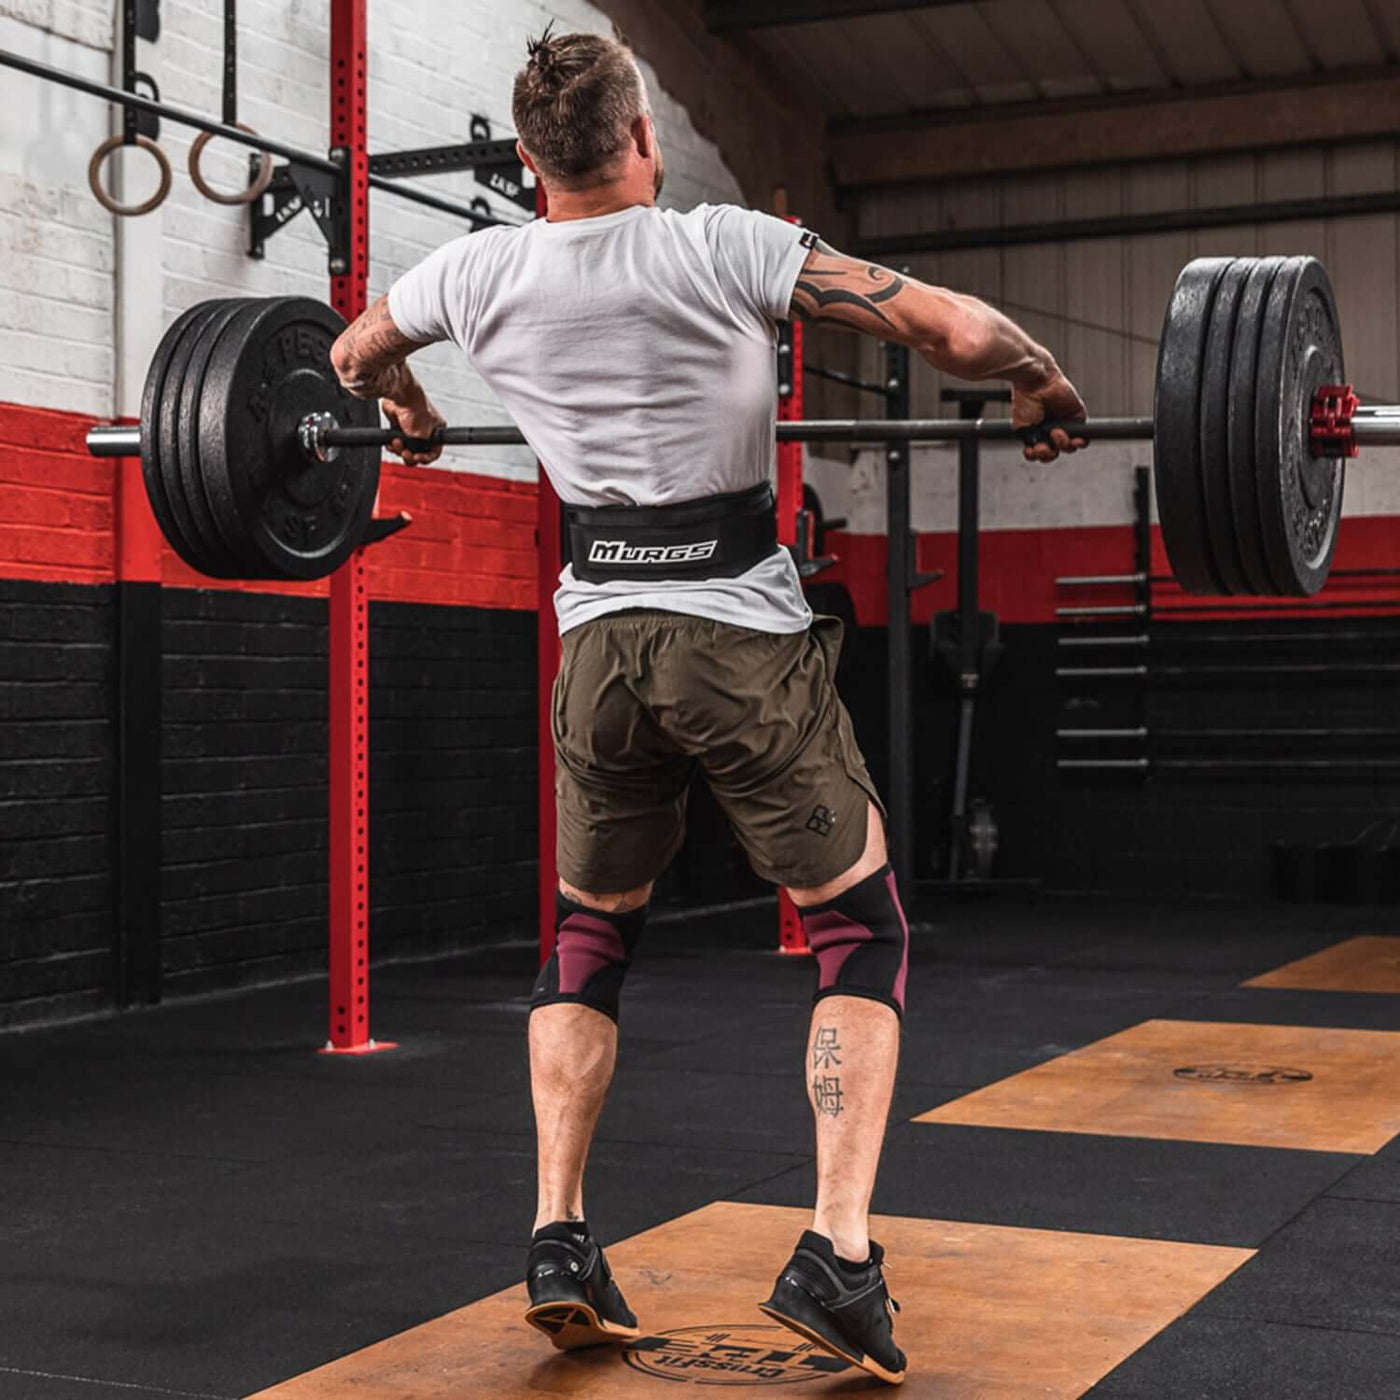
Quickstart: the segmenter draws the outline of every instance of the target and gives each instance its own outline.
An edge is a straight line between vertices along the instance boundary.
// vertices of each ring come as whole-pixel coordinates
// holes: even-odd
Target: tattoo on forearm
[[[342,335],[336,345],[335,357],[337,365],[345,365],[348,371],[340,380],[347,392],[363,398],[403,398],[417,383],[405,362],[408,355],[421,346],[403,335],[394,323],[389,311],[387,297],[381,297],[358,318]]]
[[[812,1052],[814,1069],[828,1069],[841,1066],[839,1055],[840,1048],[838,1027],[832,1026],[822,1026],[817,1028],[813,1039]]]
[[[812,1094],[816,1112],[820,1115],[838,1116],[843,1110],[843,1094],[839,1076],[819,1075],[812,1080]]]
[[[357,397],[400,401],[408,397],[417,382],[408,366],[399,363],[375,372],[364,372],[345,384],[346,388]]]
[[[794,314],[803,319],[830,319],[865,328],[864,316],[871,316],[893,330],[895,322],[880,308],[900,294],[906,287],[905,280],[890,270],[875,264],[862,264],[829,252],[821,244],[809,257],[794,287],[792,306]]]

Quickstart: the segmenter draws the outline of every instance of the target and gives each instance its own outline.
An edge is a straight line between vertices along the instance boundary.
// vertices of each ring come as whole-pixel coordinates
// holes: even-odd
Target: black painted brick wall
[[[44,1018],[61,1009],[72,1014],[105,1006],[110,978],[114,870],[111,831],[116,764],[112,688],[116,615],[113,588],[0,580],[0,1026]]]
[[[1388,673],[1338,679],[1277,676],[1265,682],[1155,682],[1144,693],[1130,683],[1090,686],[1055,679],[1057,628],[1021,625],[1002,628],[1005,654],[978,703],[970,791],[993,801],[1002,838],[997,873],[1040,878],[1048,889],[1110,894],[1255,899],[1271,893],[1269,846],[1275,840],[1347,841],[1380,816],[1400,815],[1400,775],[1393,773],[1190,777],[1082,776],[1057,772],[1056,755],[1136,753],[1134,745],[1057,746],[1056,727],[1118,727],[1147,722],[1152,728],[1265,726],[1395,726],[1400,686]],[[1400,660],[1400,621],[1393,619],[1316,619],[1160,627],[1154,633],[1155,652],[1170,664],[1247,659],[1391,663]],[[957,710],[950,680],[929,661],[927,631],[914,629],[916,855],[920,875],[937,873],[946,834]],[[850,637],[846,697],[877,784],[886,784],[885,676],[885,629],[861,629]],[[1252,634],[1275,629],[1277,644],[1193,648],[1192,635],[1231,629]],[[1287,754],[1290,749],[1235,743],[1203,747],[1172,746],[1174,755]],[[1365,759],[1367,752],[1400,760],[1400,743],[1366,749],[1338,745],[1308,752]],[[1357,640],[1331,640],[1344,631]]]
[[[323,968],[327,941],[327,630],[325,601],[239,593],[171,591],[165,599],[165,969],[168,994],[284,977]],[[371,949],[373,958],[425,955],[533,932],[535,880],[535,662],[533,613],[376,603],[371,606]]]
[[[1056,712],[1074,725],[1130,724],[1140,712],[1156,737],[1155,752],[1185,758],[1302,757],[1339,763],[1334,770],[1159,775],[1145,781],[1059,776],[1056,827],[1046,834],[1060,878],[1073,888],[1147,889],[1158,895],[1266,896],[1271,892],[1270,845],[1276,841],[1348,842],[1379,817],[1400,813],[1400,774],[1367,765],[1370,759],[1400,757],[1395,740],[1171,740],[1171,732],[1185,728],[1395,727],[1399,694],[1395,675],[1372,667],[1400,660],[1400,622],[1386,618],[1324,619],[1163,625],[1153,630],[1153,654],[1159,661],[1197,673],[1191,679],[1149,680],[1146,689],[1051,683],[1042,712]],[[1320,663],[1363,668],[1358,672],[1203,678],[1201,666]],[[1030,739],[1043,754],[1054,757],[1053,734]],[[1100,845],[1112,860],[1106,870],[1095,852]],[[1231,639],[1223,646],[1202,639],[1222,634]],[[1047,653],[1049,640],[1044,629],[1035,642]],[[1090,751],[1112,754],[1112,745],[1099,745]]]
[[[167,996],[310,970],[324,961],[326,939],[327,746],[326,605],[323,600],[209,591],[167,590],[163,599],[163,969]]]
[[[319,971],[326,958],[326,604],[259,594],[170,590],[164,597],[164,962],[169,995]],[[534,933],[536,728],[533,614],[383,603],[372,605],[372,947],[376,957],[425,955]],[[1135,690],[1075,692],[1056,683],[1053,627],[1005,628],[1006,654],[979,708],[972,791],[995,801],[1002,834],[1001,872],[1039,876],[1053,890],[1253,897],[1268,892],[1268,842],[1283,838],[1347,839],[1380,814],[1400,811],[1400,785],[1388,774],[1272,781],[1067,778],[1054,770],[1056,724],[1134,723]],[[0,592],[0,1026],[110,1005],[114,780],[114,590],[10,581]],[[1392,724],[1397,688],[1382,676],[1358,681],[1154,686],[1147,717],[1158,729],[1185,724]],[[925,632],[915,631],[917,851],[922,872],[935,870],[951,771],[954,701],[948,681],[929,665]],[[711,801],[699,791],[692,800],[692,839],[659,893],[663,905],[706,903],[760,891]],[[877,782],[886,782],[882,630],[852,632],[840,679]],[[1348,623],[1346,647],[1291,641],[1291,633],[1320,623],[1282,623],[1270,656],[1394,661],[1397,625],[1381,619]],[[1172,643],[1189,654],[1190,630],[1180,630]]]
[[[327,629],[325,600],[225,591],[168,590],[163,594],[162,819],[164,992],[176,996],[315,972],[325,966],[327,938]],[[427,955],[535,933],[536,767],[535,619],[533,613],[380,603],[371,605],[371,948],[375,958]],[[0,1026],[110,1009],[115,882],[115,589],[22,582],[0,585]],[[708,795],[699,790],[692,805],[691,840],[667,883],[662,903],[711,902],[761,890]]]
[[[409,948],[420,954],[535,933],[537,877],[537,735],[535,613],[382,604],[372,610],[371,807],[374,860],[371,883],[372,928],[381,947]]]

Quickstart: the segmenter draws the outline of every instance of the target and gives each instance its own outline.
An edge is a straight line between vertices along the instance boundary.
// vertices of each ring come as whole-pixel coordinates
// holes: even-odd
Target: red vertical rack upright
[[[390,1043],[373,1041],[369,1029],[368,918],[368,717],[369,649],[365,551],[361,546],[331,578],[329,658],[330,728],[329,1033],[327,1052],[359,1054],[390,1048]],[[332,149],[342,152],[348,168],[350,250],[348,264],[332,266],[331,302],[348,322],[365,310],[367,297],[369,244],[368,209],[366,0],[332,0],[330,47],[330,128]]]
[[[795,547],[798,543],[798,516],[803,507],[803,443],[785,442],[777,444],[777,516],[779,545]],[[782,329],[779,345],[779,388],[777,421],[794,421],[803,418],[803,326],[795,318]],[[795,906],[784,890],[779,890],[779,952],[791,954],[805,954],[810,950]],[[789,222],[801,222],[794,217]]]
[[[559,664],[560,643],[553,602],[562,556],[561,508],[558,498],[548,480],[542,463],[538,465],[537,558],[538,800],[538,896],[539,958],[541,966],[551,955],[554,944],[554,920],[557,883],[556,852],[556,815],[554,785],[554,751],[552,731],[552,688]],[[543,218],[548,213],[545,186],[537,184],[536,217]]]

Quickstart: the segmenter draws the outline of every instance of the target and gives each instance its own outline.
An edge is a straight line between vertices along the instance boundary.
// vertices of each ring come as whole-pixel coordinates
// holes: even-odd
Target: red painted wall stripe
[[[65,413],[0,405],[0,577],[62,582],[101,583],[114,581],[116,565],[115,475],[112,462],[89,458],[82,439],[91,420]]]
[[[309,584],[213,581],[190,569],[162,542],[156,559],[154,529],[136,461],[90,458],[83,438],[93,419],[69,413],[0,404],[0,578],[97,584],[113,582],[117,577],[159,579],[169,586],[325,596],[327,581]],[[386,462],[381,480],[380,514],[410,513],[412,525],[368,551],[370,597],[394,601],[533,610],[536,602],[535,484],[472,474],[409,468]],[[126,510],[135,532],[122,531],[124,559],[117,558],[118,507]]]
[[[1011,530],[983,529],[980,542],[980,606],[997,613],[1003,623],[1054,623],[1056,606],[1132,602],[1130,587],[1056,588],[1056,576],[1126,574],[1133,570],[1133,528],[1117,526]],[[819,576],[819,582],[841,582],[850,591],[860,625],[881,626],[887,622],[884,536],[828,533],[825,549],[841,562]],[[1335,569],[1400,568],[1400,523],[1396,517],[1368,516],[1344,518],[1334,565]],[[919,535],[917,565],[920,571],[944,570],[944,578],[914,594],[913,617],[917,624],[927,624],[934,613],[956,605],[957,536],[950,531]],[[1322,595],[1330,602],[1389,603],[1400,613],[1400,577],[1359,579],[1332,577]],[[1172,584],[1153,585],[1153,603],[1159,614],[1179,606],[1234,604],[1238,600],[1191,597]],[[1259,605],[1229,615],[1249,618],[1279,612],[1292,617],[1307,612],[1304,600],[1259,601]],[[1169,572],[1159,532],[1154,529],[1154,576]],[[1367,606],[1356,611],[1370,615],[1386,610]],[[1346,615],[1329,609],[1321,616]]]
[[[140,460],[120,459],[115,462],[117,503],[116,513],[118,533],[117,568],[120,579],[125,582],[158,583],[162,579],[165,544],[145,490]]]

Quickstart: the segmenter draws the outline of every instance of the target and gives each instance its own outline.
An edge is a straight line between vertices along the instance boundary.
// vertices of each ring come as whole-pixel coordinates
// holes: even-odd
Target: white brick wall
[[[97,414],[135,411],[145,365],[164,325],[195,301],[221,295],[327,294],[325,244],[305,213],[270,241],[262,263],[246,257],[246,215],[203,200],[187,177],[190,130],[166,123],[160,137],[176,173],[172,194],[157,214],[115,225],[86,190],[87,157],[118,121],[100,100],[0,70],[0,364],[7,400]],[[498,135],[510,135],[510,90],[527,41],[553,19],[557,28],[610,32],[610,22],[586,0],[376,0],[369,8],[370,149],[376,151],[465,140],[473,112],[489,117]],[[243,0],[239,7],[239,113],[244,122],[292,144],[323,151],[328,141],[328,0]],[[112,0],[0,0],[0,45],[101,81],[117,81]],[[167,102],[216,115],[221,105],[222,0],[164,0],[160,42],[139,45],[138,65],[154,74]],[[739,187],[711,143],[698,136],[686,112],[648,74],[656,117],[667,158],[666,204],[683,208],[704,200],[740,200]],[[401,272],[465,228],[455,219],[376,192],[371,203],[371,295],[382,293]],[[421,356],[422,376],[453,422],[504,422],[504,413],[454,349],[440,347]],[[531,478],[535,464],[522,450],[450,452],[447,466]],[[206,153],[205,175],[220,188],[234,188],[244,176],[246,154],[213,144]],[[461,175],[433,178],[431,190],[464,201],[488,192]],[[129,174],[133,193],[148,188],[149,159],[136,153]],[[503,218],[523,213],[492,197]]]
[[[5,400],[99,414],[110,409],[113,371],[112,334],[114,249],[110,220],[87,192],[86,165],[93,149],[108,134],[104,106],[88,97],[5,70],[0,76],[0,330],[0,356]],[[75,6],[56,6],[45,0],[4,0],[0,5],[0,46],[103,82],[108,76],[107,54],[68,35],[102,32],[103,16]]]
[[[104,51],[111,48],[116,7],[115,0],[0,0],[0,20],[12,19],[28,27]]]

